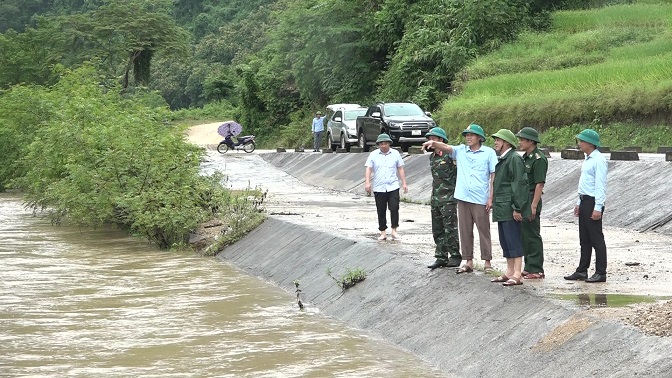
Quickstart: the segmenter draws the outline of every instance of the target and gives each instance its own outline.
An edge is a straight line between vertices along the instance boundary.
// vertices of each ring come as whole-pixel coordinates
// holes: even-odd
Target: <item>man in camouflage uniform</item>
[[[537,145],[540,141],[538,133],[533,127],[523,127],[516,135],[519,139],[520,148],[524,153],[523,158],[527,176],[529,199],[528,203],[523,211],[522,232],[522,240],[524,256],[524,268],[522,274],[525,279],[541,279],[545,278],[544,267],[543,241],[540,232],[540,217],[542,209],[542,195],[548,168],[548,161],[544,153],[540,151]]]
[[[457,219],[457,202],[454,197],[457,174],[457,168],[450,154],[436,149],[430,156],[430,168],[433,179],[431,201],[432,232],[436,244],[435,253],[436,261],[427,267],[431,269],[445,266],[450,267],[458,267],[462,260],[459,248],[458,226]],[[426,134],[427,139],[448,143],[445,131],[439,127],[435,127]]]

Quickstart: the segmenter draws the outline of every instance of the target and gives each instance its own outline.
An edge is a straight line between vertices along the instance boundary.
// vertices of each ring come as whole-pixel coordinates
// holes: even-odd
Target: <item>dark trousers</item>
[[[390,212],[391,226],[394,229],[399,226],[399,210],[400,198],[399,189],[389,192],[374,192],[374,196],[376,205],[379,227],[379,231],[385,231],[387,228],[386,213],[388,208]]]
[[[443,260],[447,262],[450,257],[461,261],[462,257],[459,248],[458,224],[457,217],[457,203],[445,203],[447,204],[436,205],[431,207],[432,229],[433,237],[436,244],[435,253],[436,260]]]
[[[498,230],[500,245],[503,250],[503,256],[506,258],[512,258],[523,257],[523,249],[521,235],[521,223],[514,220],[510,220],[506,221],[498,221]]]
[[[317,132],[313,132],[314,138],[314,150],[319,150],[321,146],[322,136],[323,131],[319,131]]]
[[[579,207],[579,233],[581,253],[580,261],[576,271],[582,273],[587,273],[592,257],[592,250],[595,249],[595,273],[600,274],[606,274],[607,264],[607,253],[606,246],[602,229],[602,219],[596,220],[591,219],[592,213],[594,209],[595,201],[594,197],[584,196]]]

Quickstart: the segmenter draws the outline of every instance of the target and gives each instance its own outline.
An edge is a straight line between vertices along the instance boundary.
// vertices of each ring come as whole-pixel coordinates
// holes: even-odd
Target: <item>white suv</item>
[[[358,140],[356,125],[356,118],[365,114],[368,109],[356,104],[333,104],[327,106],[329,117],[327,128],[327,133],[328,147],[335,151],[337,147],[343,148],[349,151],[350,145],[356,144]]]

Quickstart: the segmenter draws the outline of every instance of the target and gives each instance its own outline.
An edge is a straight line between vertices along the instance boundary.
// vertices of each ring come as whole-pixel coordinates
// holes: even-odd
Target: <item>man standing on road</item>
[[[496,169],[493,188],[494,192],[494,198],[492,220],[498,224],[498,231],[500,244],[507,262],[507,268],[505,274],[492,280],[492,282],[502,282],[504,286],[522,285],[522,271],[523,249],[521,238],[521,227],[523,209],[527,206],[528,194],[525,170],[523,159],[516,151],[516,137],[509,129],[501,129],[491,136],[495,139],[495,150],[500,154]]]
[[[457,168],[453,159],[446,153],[440,150],[434,150],[429,159],[431,172],[433,180],[432,184],[431,207],[432,231],[436,245],[435,252],[436,261],[427,267],[433,269],[445,266],[450,267],[458,267],[462,259],[459,249],[459,243],[457,213],[457,203],[454,197],[457,173]],[[430,140],[447,143],[448,139],[444,130],[438,126],[430,130],[425,136]]]
[[[493,185],[495,174],[495,167],[498,161],[495,151],[491,148],[483,145],[485,135],[481,126],[472,123],[462,133],[466,140],[466,144],[451,146],[441,142],[430,140],[423,144],[423,149],[433,148],[449,153],[451,157],[456,160],[458,169],[454,198],[457,200],[459,237],[464,264],[456,270],[456,273],[473,272],[474,224],[478,228],[480,243],[481,257],[485,262],[485,271],[489,273],[493,269],[491,265],[492,253],[489,212],[492,207]]]
[[[312,122],[312,131],[314,139],[314,147],[313,152],[319,152],[321,145],[322,134],[324,129],[323,123],[324,119],[323,113],[317,110],[315,117]]]
[[[543,241],[540,232],[540,217],[542,209],[542,195],[548,168],[548,161],[546,157],[536,146],[540,141],[538,133],[533,127],[524,127],[515,135],[519,138],[520,150],[524,151],[523,157],[527,178],[529,193],[528,203],[523,211],[522,232],[522,243],[524,255],[524,268],[522,274],[525,279],[541,279],[545,277],[543,266],[544,261],[543,248]]]
[[[365,190],[369,195],[373,192],[375,200],[377,212],[380,235],[377,240],[382,241],[387,239],[387,226],[386,218],[387,208],[390,212],[391,224],[392,229],[391,234],[391,240],[400,240],[397,230],[399,223],[400,186],[399,181],[400,179],[404,193],[408,193],[404,169],[404,163],[399,152],[391,147],[392,139],[386,134],[380,134],[375,142],[380,147],[370,153],[365,164]],[[373,174],[373,184],[370,182]]]
[[[579,198],[574,209],[574,215],[579,218],[579,233],[581,253],[579,265],[573,274],[563,277],[567,280],[584,280],[589,283],[600,282],[606,282],[607,252],[602,227],[602,218],[606,197],[606,189],[608,164],[605,158],[597,148],[600,147],[599,133],[591,129],[584,129],[576,137],[579,141],[579,149],[585,153],[586,157],[582,165],[578,189]],[[591,261],[593,247],[595,251],[595,274],[588,278],[587,272]]]

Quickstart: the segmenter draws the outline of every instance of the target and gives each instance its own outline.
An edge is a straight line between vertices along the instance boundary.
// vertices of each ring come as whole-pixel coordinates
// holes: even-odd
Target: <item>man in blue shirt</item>
[[[582,165],[578,189],[579,198],[574,209],[574,215],[579,218],[579,233],[581,253],[580,262],[574,273],[563,278],[569,280],[584,280],[589,283],[600,282],[606,282],[607,254],[606,246],[602,229],[602,218],[606,197],[606,189],[608,164],[605,158],[597,148],[600,147],[599,134],[592,129],[584,129],[576,137],[579,141],[579,149],[587,155]],[[587,274],[592,255],[592,249],[595,249],[595,273],[589,278]]]
[[[466,144],[451,146],[441,142],[429,140],[423,144],[423,149],[433,148],[447,152],[456,162],[458,169],[454,198],[458,200],[457,208],[458,212],[458,226],[463,265],[457,269],[457,273],[473,272],[473,265],[474,234],[473,229],[475,224],[479,234],[481,257],[485,262],[484,267],[487,272],[491,271],[492,248],[489,215],[492,205],[495,170],[498,160],[496,153],[492,148],[482,145],[486,138],[482,127],[472,123],[461,133],[465,138]]]
[[[315,117],[312,122],[312,131],[314,138],[314,147],[313,152],[319,152],[321,144],[321,140],[324,127],[323,123],[324,117],[320,111],[317,111]]]
[[[373,192],[376,204],[380,235],[377,240],[382,241],[387,239],[387,233],[386,214],[388,207],[390,212],[392,230],[391,235],[391,240],[400,240],[397,230],[399,223],[400,186],[399,181],[400,179],[405,194],[408,192],[404,169],[404,163],[398,151],[390,148],[392,141],[388,134],[380,134],[375,142],[380,147],[370,153],[365,164],[365,190],[369,195]],[[373,186],[370,180],[373,175]]]

